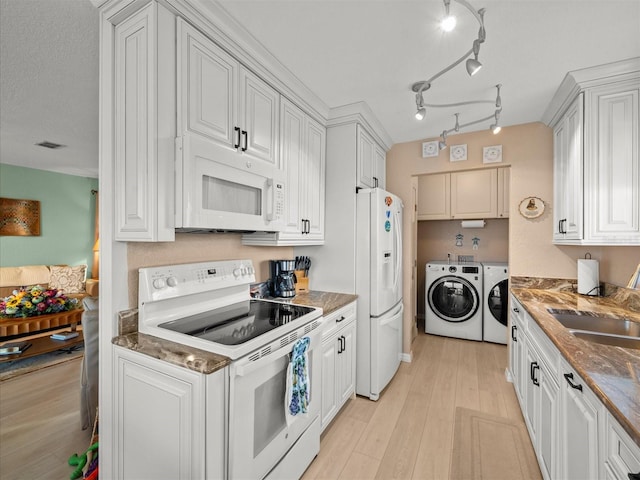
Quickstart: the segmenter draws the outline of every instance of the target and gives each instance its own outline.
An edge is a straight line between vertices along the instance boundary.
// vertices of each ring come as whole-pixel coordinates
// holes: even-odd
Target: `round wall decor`
[[[539,218],[544,212],[545,208],[545,204],[543,200],[537,197],[527,197],[521,201],[519,205],[519,211],[522,216],[529,219]]]

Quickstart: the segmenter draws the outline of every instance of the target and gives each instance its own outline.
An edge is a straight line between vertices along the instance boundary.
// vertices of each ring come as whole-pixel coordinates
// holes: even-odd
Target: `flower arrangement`
[[[46,289],[41,286],[37,285],[29,287],[23,287],[19,290],[14,290],[12,295],[1,300],[0,303],[0,317],[16,318],[33,316],[63,312],[71,310],[78,306],[78,299],[70,299],[60,291],[55,289]]]

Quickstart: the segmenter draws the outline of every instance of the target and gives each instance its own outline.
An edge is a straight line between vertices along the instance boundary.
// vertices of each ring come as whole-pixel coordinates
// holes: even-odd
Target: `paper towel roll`
[[[577,266],[578,288],[578,294],[597,296],[599,293],[599,264],[598,260],[588,259],[577,259]]]
[[[464,228],[484,228],[486,222],[483,220],[463,220],[461,223],[461,227]]]

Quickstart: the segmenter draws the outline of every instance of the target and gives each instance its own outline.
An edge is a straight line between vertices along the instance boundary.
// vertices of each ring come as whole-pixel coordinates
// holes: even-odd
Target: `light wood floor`
[[[90,444],[91,429],[81,430],[80,413],[80,364],[82,356],[74,360],[23,375],[0,383],[0,480],[59,480],[68,479],[73,470],[67,463],[69,457],[74,453],[82,454]]]
[[[505,378],[505,369],[508,363],[507,346],[419,334],[413,345],[413,363],[402,363],[398,372],[376,403],[360,396],[350,400],[323,434],[319,454],[304,474],[303,480],[318,479],[448,479],[453,438],[455,409],[459,406],[514,420],[526,433],[526,429],[512,385]],[[526,446],[533,449],[530,443]]]

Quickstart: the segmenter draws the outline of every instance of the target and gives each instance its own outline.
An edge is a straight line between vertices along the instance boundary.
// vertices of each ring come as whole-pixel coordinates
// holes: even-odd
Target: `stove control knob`
[[[233,273],[234,277],[238,278],[241,274],[242,273],[240,268],[235,268],[233,271]]]
[[[166,286],[166,282],[164,278],[158,278],[154,280],[153,283],[154,288],[159,289],[161,289],[165,287]]]
[[[178,281],[175,277],[171,276],[166,281],[167,285],[171,287],[175,287],[178,285]]]

